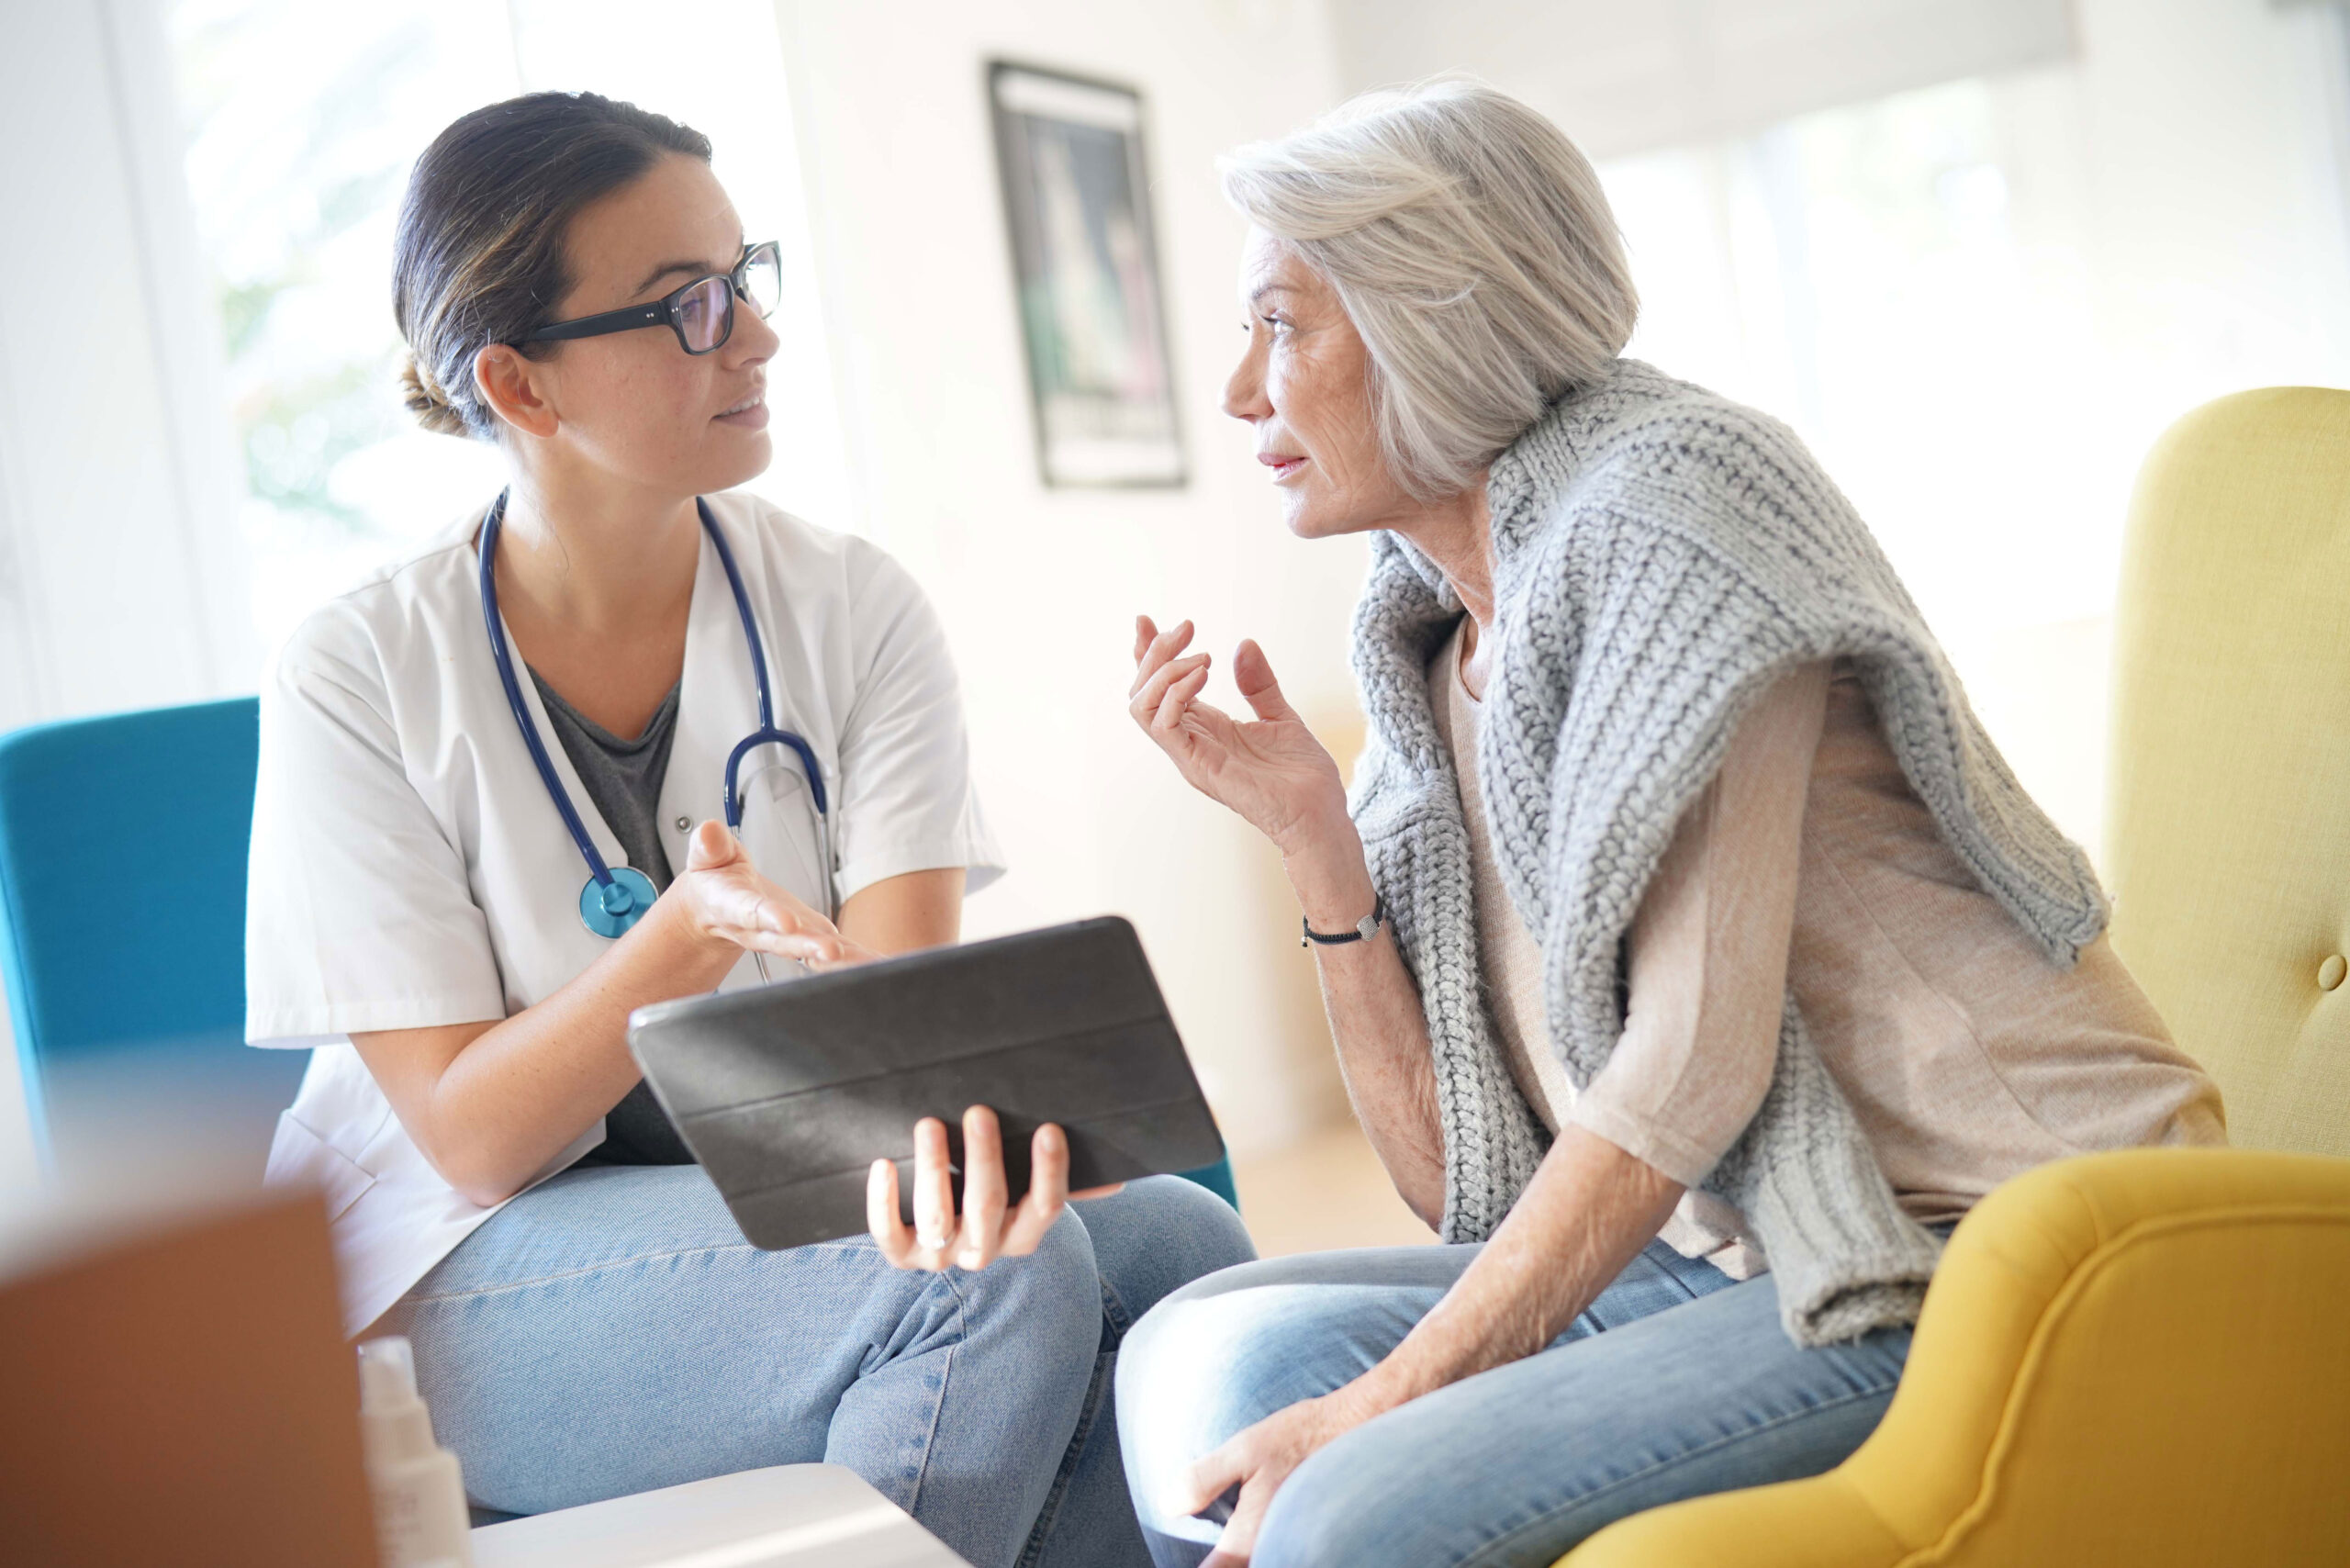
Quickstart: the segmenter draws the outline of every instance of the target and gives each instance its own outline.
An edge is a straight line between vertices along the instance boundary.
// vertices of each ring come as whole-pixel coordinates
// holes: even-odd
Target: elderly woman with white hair
[[[1279,846],[1316,950],[1333,1036],[1356,1112],[1400,1193],[1448,1245],[1277,1259],[1214,1274],[1168,1297],[1125,1339],[1117,1403],[1132,1491],[1159,1563],[1544,1564],[1609,1520],[1669,1500],[1824,1471],[1871,1432],[1901,1375],[1915,1316],[1949,1226],[1995,1185],[2038,1162],[2094,1148],[2223,1139],[2217,1090],[2181,1051],[2102,936],[2109,907],[2088,862],[2022,790],[1971,711],[1951,666],[1863,523],[1784,425],[1621,355],[1637,304],[1614,222],[1591,167],[1550,122],[1488,87],[1454,81],[1360,100],[1313,129],[1227,160],[1225,190],[1250,221],[1240,281],[1248,342],[1224,406],[1250,427],[1295,535],[1371,534],[1353,656],[1371,726],[1351,793],[1250,641],[1232,659],[1247,722],[1200,700],[1212,666],[1190,627],[1138,622],[1131,714],[1190,780]]]

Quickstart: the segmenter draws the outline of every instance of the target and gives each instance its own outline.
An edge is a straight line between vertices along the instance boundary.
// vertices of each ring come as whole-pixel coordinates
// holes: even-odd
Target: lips
[[[1273,477],[1278,481],[1301,469],[1307,460],[1303,455],[1260,453],[1257,455],[1259,462],[1273,469]]]
[[[763,386],[729,409],[719,409],[716,419],[725,419],[735,423],[767,423],[767,389]]]

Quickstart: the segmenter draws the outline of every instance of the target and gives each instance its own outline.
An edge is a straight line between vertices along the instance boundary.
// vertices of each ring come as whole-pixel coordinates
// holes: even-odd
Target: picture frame
[[[1145,102],[1133,87],[1016,62],[990,61],[987,77],[1014,284],[1014,302],[1026,356],[1036,456],[1041,480],[1048,487],[1180,487],[1188,483],[1188,466],[1178,410],[1144,135]]]

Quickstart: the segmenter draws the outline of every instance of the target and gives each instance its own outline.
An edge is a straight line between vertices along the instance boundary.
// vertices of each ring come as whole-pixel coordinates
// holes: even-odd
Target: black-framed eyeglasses
[[[770,315],[780,297],[779,243],[768,241],[749,246],[731,273],[714,273],[698,278],[654,302],[540,327],[524,335],[522,342],[575,340],[662,325],[672,328],[683,351],[695,356],[713,352],[728,341],[733,329],[737,297],[749,303],[762,319]]]

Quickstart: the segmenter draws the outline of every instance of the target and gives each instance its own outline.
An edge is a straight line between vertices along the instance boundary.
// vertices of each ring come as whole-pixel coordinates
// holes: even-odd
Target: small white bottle
[[[417,1389],[412,1347],[405,1337],[389,1336],[364,1341],[358,1348],[362,1394],[361,1420],[364,1460],[375,1511],[382,1568],[472,1568],[469,1514],[458,1461],[453,1452],[436,1445],[427,1407]]]

